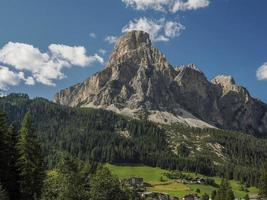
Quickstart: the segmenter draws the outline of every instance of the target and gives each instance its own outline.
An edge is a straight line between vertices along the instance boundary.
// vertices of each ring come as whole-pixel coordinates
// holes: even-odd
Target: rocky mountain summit
[[[121,37],[117,42],[108,62],[103,70],[95,74],[83,82],[61,91],[55,95],[54,101],[63,105],[85,107],[91,107],[112,110],[121,114],[137,118],[141,118],[145,117],[154,122],[169,124],[179,122],[195,127],[213,127],[245,131],[252,134],[261,135],[267,134],[267,105],[251,97],[249,93],[244,87],[237,85],[232,77],[220,75],[209,81],[201,71],[193,64],[182,66],[175,68],[170,65],[163,54],[157,49],[153,47],[148,33],[140,31],[132,31]]]

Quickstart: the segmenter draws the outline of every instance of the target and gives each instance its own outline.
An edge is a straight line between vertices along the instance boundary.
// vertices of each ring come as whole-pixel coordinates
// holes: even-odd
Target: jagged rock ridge
[[[263,103],[251,97],[248,91],[244,88],[235,84],[234,78],[227,76],[218,76],[211,81],[207,80],[204,74],[193,64],[173,68],[168,62],[163,54],[157,49],[153,47],[148,34],[141,31],[132,31],[121,37],[118,41],[105,68],[88,79],[83,82],[61,91],[55,95],[54,101],[60,104],[71,106],[90,107],[109,109],[119,113],[134,117],[142,118],[145,114],[150,120],[161,123],[170,123],[181,122],[191,126],[202,127],[214,127],[238,130],[242,130],[254,134],[267,134],[267,106]]]

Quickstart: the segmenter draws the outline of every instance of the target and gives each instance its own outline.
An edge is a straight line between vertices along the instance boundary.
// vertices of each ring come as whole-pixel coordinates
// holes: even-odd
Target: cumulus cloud
[[[256,73],[256,75],[259,81],[260,80],[267,80],[267,63],[265,63],[260,67],[259,67]]]
[[[37,48],[31,45],[23,43],[18,43],[8,42],[0,51],[0,63],[9,67],[10,68],[3,68],[2,73],[9,74],[10,85],[15,85],[12,83],[20,83],[14,80],[24,81],[28,85],[33,85],[37,82],[46,85],[55,86],[54,80],[64,79],[65,75],[62,71],[65,67],[70,67],[74,65],[82,67],[88,66],[95,62],[102,63],[104,62],[103,58],[96,54],[92,56],[86,55],[86,50],[84,47],[78,46],[73,47],[64,45],[53,44],[49,45],[49,51],[43,53]],[[6,83],[1,86],[7,85],[7,80],[4,80],[3,76],[0,76],[0,82]],[[30,73],[31,76],[24,78],[24,72]],[[18,73],[17,75],[11,68],[16,70]],[[11,76],[14,79],[10,79]]]
[[[195,10],[201,8],[203,8],[209,6],[210,2],[210,0],[123,0],[121,1],[127,5],[125,6],[129,6],[132,7],[137,10],[148,10],[148,9],[157,11],[166,12],[172,12],[174,13],[181,10],[183,11],[188,10]]]
[[[103,63],[104,62],[102,58],[96,54],[93,56],[87,56],[86,54],[86,50],[84,47],[80,46],[75,46],[73,47],[60,44],[51,44],[50,46],[49,44],[49,49],[51,52],[53,57],[62,60],[64,60],[68,62],[72,65],[75,65],[84,67],[89,65],[95,62]]]
[[[185,1],[181,0],[177,0],[174,4],[171,10],[171,11],[175,13],[176,12],[180,10],[184,10],[182,11],[189,10],[195,10],[200,8],[204,8],[208,6],[209,6],[210,2],[210,0],[189,0]]]
[[[33,77],[29,76],[30,77],[24,78],[24,80],[26,85],[35,85],[35,81]]]
[[[4,66],[0,66],[0,89],[3,90],[7,90],[8,88],[8,86],[13,86],[17,85],[22,81],[20,80],[24,79],[24,74],[22,72],[16,73],[12,71],[8,70],[10,69]]]
[[[118,41],[118,37],[117,36],[109,35],[111,36],[107,36],[105,39],[105,41],[109,43],[109,44],[113,44],[116,43],[117,39]]]
[[[128,6],[130,6],[138,10],[143,10],[152,9],[158,11],[163,11],[163,13],[166,9],[166,6],[171,5],[173,0],[122,0],[122,2],[126,4]]]
[[[177,22],[173,21],[168,21],[164,18],[162,18],[158,20],[150,19],[143,17],[142,18],[136,19],[132,21],[130,21],[127,25],[123,27],[122,32],[128,32],[134,30],[141,30],[146,32],[150,34],[151,40],[157,42],[161,41],[162,42],[166,42],[173,38],[178,37],[185,28],[183,25]]]

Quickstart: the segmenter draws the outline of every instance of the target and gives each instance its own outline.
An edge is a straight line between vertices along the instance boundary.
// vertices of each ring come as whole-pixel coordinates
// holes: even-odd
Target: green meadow
[[[206,193],[210,195],[212,191],[217,189],[215,187],[207,185],[195,184],[186,184],[178,183],[174,180],[169,180],[164,174],[169,171],[163,169],[150,167],[141,165],[140,166],[134,165],[119,165],[105,164],[106,167],[111,170],[114,175],[118,176],[119,179],[123,179],[131,177],[141,177],[145,179],[143,180],[153,186],[146,189],[149,191],[156,192],[167,193],[172,196],[182,197],[187,194],[195,193],[198,188],[200,191],[200,195]],[[240,190],[241,186],[239,182],[232,180],[231,179],[230,183],[234,191],[237,198],[243,198],[246,194],[246,192]],[[255,195],[258,191],[256,187],[248,188],[250,195]],[[217,184],[220,184],[222,178],[216,177],[209,177],[214,179]],[[191,173],[186,173],[192,176],[199,175],[197,176],[203,176],[201,175]]]

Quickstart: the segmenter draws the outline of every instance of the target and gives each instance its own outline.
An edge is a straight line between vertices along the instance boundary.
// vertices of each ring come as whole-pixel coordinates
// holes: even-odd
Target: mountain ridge
[[[55,95],[54,102],[64,105],[75,107],[90,107],[101,108],[114,111],[135,118],[141,118],[145,115],[150,120],[158,123],[169,124],[179,122],[194,127],[200,127],[204,128],[209,127],[244,131],[256,135],[265,135],[267,132],[267,105],[260,101],[253,98],[245,88],[236,84],[232,76],[219,75],[209,82],[204,73],[192,64],[174,68],[167,60],[165,56],[157,49],[153,47],[148,33],[141,31],[133,31],[127,33],[118,40],[106,66],[103,70],[95,74],[83,82],[61,91]]]

